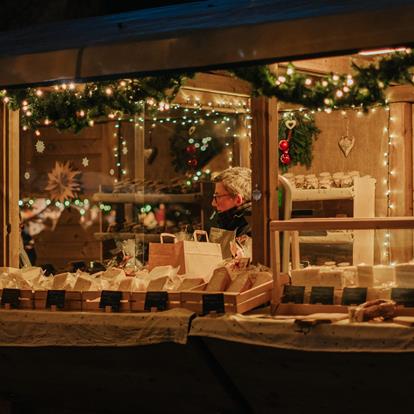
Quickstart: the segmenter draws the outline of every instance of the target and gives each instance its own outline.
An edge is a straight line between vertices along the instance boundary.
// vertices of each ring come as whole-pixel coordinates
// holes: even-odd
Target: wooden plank
[[[272,296],[272,292],[270,291],[266,291],[256,296],[249,299],[248,300],[237,305],[237,313],[243,313],[255,308],[266,303],[271,301]]]
[[[148,193],[144,194],[134,193],[95,193],[92,198],[94,202],[121,203],[164,203],[193,203],[198,201],[202,199],[202,193],[174,194],[152,194]]]
[[[373,218],[335,218],[313,219],[297,219],[273,221],[270,224],[270,231],[305,230],[352,230],[375,229],[410,229],[414,228],[414,217],[390,217],[386,218],[382,217],[377,217]]]

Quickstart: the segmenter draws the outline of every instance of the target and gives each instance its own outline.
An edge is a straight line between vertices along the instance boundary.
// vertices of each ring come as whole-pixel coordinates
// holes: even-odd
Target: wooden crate
[[[145,303],[147,291],[140,291],[138,292],[131,292],[131,311],[136,312],[145,312]],[[167,291],[168,296],[167,309],[171,309],[183,307],[181,297],[182,291]],[[189,291],[199,290],[203,290],[207,284],[204,283],[200,285],[193,288]],[[155,311],[155,309],[152,310]]]
[[[224,299],[224,307],[225,313],[244,313],[258,306],[265,304],[271,300],[272,294],[273,282],[270,281],[241,293],[219,292],[206,292],[202,290],[181,292],[181,307],[191,310],[199,314],[203,314],[203,295],[223,293]]]
[[[106,309],[98,307],[100,306],[101,291],[87,291],[82,293],[82,311],[103,312],[112,312],[107,306]],[[131,296],[130,292],[122,292],[122,298],[120,304],[120,308],[119,312],[131,312]]]
[[[18,309],[29,309],[29,310],[33,309],[33,294],[32,290],[28,290],[24,289],[25,290],[20,290],[19,298],[19,302]],[[3,290],[1,288],[0,290],[0,298],[2,295]],[[3,308],[5,308],[4,305]],[[7,308],[9,308],[8,305]]]

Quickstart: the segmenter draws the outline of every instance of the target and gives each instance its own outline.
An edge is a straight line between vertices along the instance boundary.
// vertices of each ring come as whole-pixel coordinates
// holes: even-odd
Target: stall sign
[[[225,311],[224,298],[224,294],[220,293],[218,294],[203,294],[202,297],[202,311],[204,315],[212,312],[217,313],[224,313]]]
[[[282,299],[282,303],[288,303],[303,304],[304,302],[305,286],[284,285],[284,289]]]
[[[2,292],[1,301],[1,305],[3,306],[7,304],[9,304],[11,308],[18,308],[19,303],[20,291],[19,289],[5,288],[4,288]]]
[[[103,290],[101,293],[99,307],[104,309],[107,307],[105,306],[110,306],[112,310],[112,311],[117,312],[120,310],[120,304],[122,297],[122,292],[118,291]]]
[[[334,287],[317,286],[311,288],[310,303],[312,304],[316,304],[333,305],[334,301]]]
[[[397,304],[402,305],[406,307],[414,307],[414,289],[412,288],[392,288],[391,293],[391,299],[395,301]]]
[[[144,310],[149,311],[150,311],[154,308],[161,311],[167,310],[168,300],[168,293],[165,291],[151,291],[146,293],[145,299]]]
[[[51,308],[51,306],[56,306],[57,309],[63,309],[65,305],[65,290],[48,290],[47,293],[46,304],[46,308]]]
[[[367,294],[367,288],[359,287],[354,288],[346,287],[343,289],[342,300],[342,305],[349,306],[355,305],[359,305],[365,302],[366,302]]]

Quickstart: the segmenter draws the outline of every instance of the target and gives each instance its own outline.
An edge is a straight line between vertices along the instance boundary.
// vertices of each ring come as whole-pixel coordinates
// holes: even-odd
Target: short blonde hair
[[[244,167],[233,167],[225,170],[212,179],[214,183],[221,182],[228,193],[233,196],[237,196],[239,193],[242,197],[244,202],[247,202],[251,200],[251,169]]]

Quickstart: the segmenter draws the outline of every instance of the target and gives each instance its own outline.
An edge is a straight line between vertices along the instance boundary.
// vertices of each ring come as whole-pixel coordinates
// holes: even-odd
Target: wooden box
[[[270,281],[241,293],[219,292],[206,292],[202,290],[181,292],[181,307],[191,310],[199,314],[203,314],[203,296],[211,294],[223,294],[224,300],[224,313],[244,313],[256,307],[264,304],[270,301],[272,296],[273,281]]]
[[[100,308],[101,291],[87,291],[82,293],[82,311],[103,312],[111,312],[110,306],[106,306],[105,308]],[[131,296],[130,292],[121,292],[122,296],[120,304],[119,312],[131,312]]]
[[[32,290],[20,290],[19,298],[19,302],[18,309],[23,309],[32,310],[33,308],[33,294]],[[2,295],[3,291],[4,290],[0,289],[0,298]],[[6,306],[2,306],[2,308],[6,308],[6,307]],[[7,308],[9,308],[9,306],[8,305]]]

